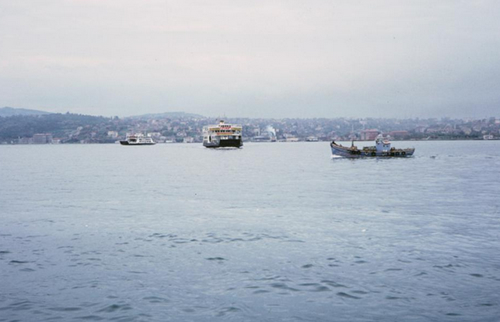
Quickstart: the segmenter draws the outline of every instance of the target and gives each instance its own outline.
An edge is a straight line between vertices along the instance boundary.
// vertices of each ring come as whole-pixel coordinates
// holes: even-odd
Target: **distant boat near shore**
[[[332,154],[333,155],[341,156],[351,158],[374,157],[409,157],[413,155],[415,150],[414,148],[408,148],[400,149],[392,147],[390,141],[380,136],[375,141],[376,145],[374,146],[364,147],[360,149],[356,146],[354,146],[354,140],[352,143],[351,147],[345,147],[332,141],[330,144],[331,148]]]
[[[137,146],[140,145],[152,145],[156,144],[151,137],[147,136],[145,136],[141,133],[136,133],[138,134],[133,134],[127,135],[125,140],[120,141],[120,144],[123,145]]]

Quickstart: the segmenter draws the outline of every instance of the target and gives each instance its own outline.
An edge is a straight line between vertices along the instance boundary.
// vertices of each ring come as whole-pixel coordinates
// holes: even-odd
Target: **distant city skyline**
[[[244,141],[265,142],[273,142],[277,141],[288,142],[307,141],[311,142],[337,140],[364,140],[373,141],[380,133],[395,140],[500,140],[500,118],[492,118],[477,120],[445,119],[348,119],[344,118],[288,119],[231,118],[230,123],[242,125],[242,133]],[[0,144],[39,144],[62,143],[114,143],[120,138],[125,138],[128,133],[140,133],[152,136],[157,143],[187,143],[202,142],[203,138],[202,128],[216,122],[211,118],[172,113],[167,115],[162,115],[125,118],[111,118],[74,114],[63,114],[53,113],[42,115],[26,115],[22,117],[0,117]],[[3,116],[4,109],[0,108],[0,116]]]
[[[200,0],[181,1],[155,0],[140,2],[128,0],[52,0],[41,2],[20,0],[0,2],[0,107],[6,106],[55,112],[124,117],[142,114],[180,111],[212,117],[219,116],[261,118],[306,118],[365,117],[412,118],[421,117],[482,118],[500,116],[500,35],[500,2],[491,0],[458,2],[454,1],[325,1],[321,0],[297,1],[214,0],[208,3]]]

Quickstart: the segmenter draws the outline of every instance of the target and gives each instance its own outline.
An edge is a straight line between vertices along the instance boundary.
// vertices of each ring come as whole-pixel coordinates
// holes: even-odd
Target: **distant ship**
[[[310,136],[306,138],[306,142],[317,142],[319,141],[318,137],[312,136]]]
[[[136,133],[138,134],[127,134],[126,139],[126,140],[119,141],[121,145],[135,145],[133,146],[140,145],[152,145],[156,144],[151,137],[147,136],[145,136],[140,133]]]
[[[276,142],[276,138],[274,137],[263,135],[258,135],[260,136],[256,136],[251,139],[254,142]]]
[[[407,157],[412,156],[415,150],[414,148],[397,149],[391,146],[389,140],[383,138],[380,136],[375,140],[376,146],[363,147],[362,149],[358,149],[355,145],[353,140],[351,147],[345,147],[336,143],[333,140],[330,145],[331,147],[332,154],[340,156],[353,158],[368,157]]]
[[[243,145],[242,136],[242,125],[235,125],[227,124],[221,119],[218,125],[208,125],[203,128],[203,146],[210,148],[227,147],[240,147]]]

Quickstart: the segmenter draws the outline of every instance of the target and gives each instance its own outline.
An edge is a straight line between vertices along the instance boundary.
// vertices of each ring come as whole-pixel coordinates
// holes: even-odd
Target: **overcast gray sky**
[[[230,117],[476,117],[500,116],[500,1],[418,0],[337,1],[309,0],[300,1],[206,0],[0,0],[0,106],[6,106],[110,116],[122,116],[173,111],[185,111],[209,116],[226,115]]]

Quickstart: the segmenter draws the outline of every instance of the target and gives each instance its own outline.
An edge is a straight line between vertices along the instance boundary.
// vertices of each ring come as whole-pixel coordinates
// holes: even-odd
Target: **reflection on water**
[[[500,208],[498,178],[500,151],[498,142],[415,142],[416,155],[408,159],[331,160],[328,142],[320,143],[247,143],[242,149],[217,151],[187,144],[163,145],[135,149],[113,145],[0,146],[0,199],[2,224],[0,230],[0,321],[96,320],[135,321],[333,321],[402,321],[496,321],[499,309],[500,260],[495,256],[499,251]]]

